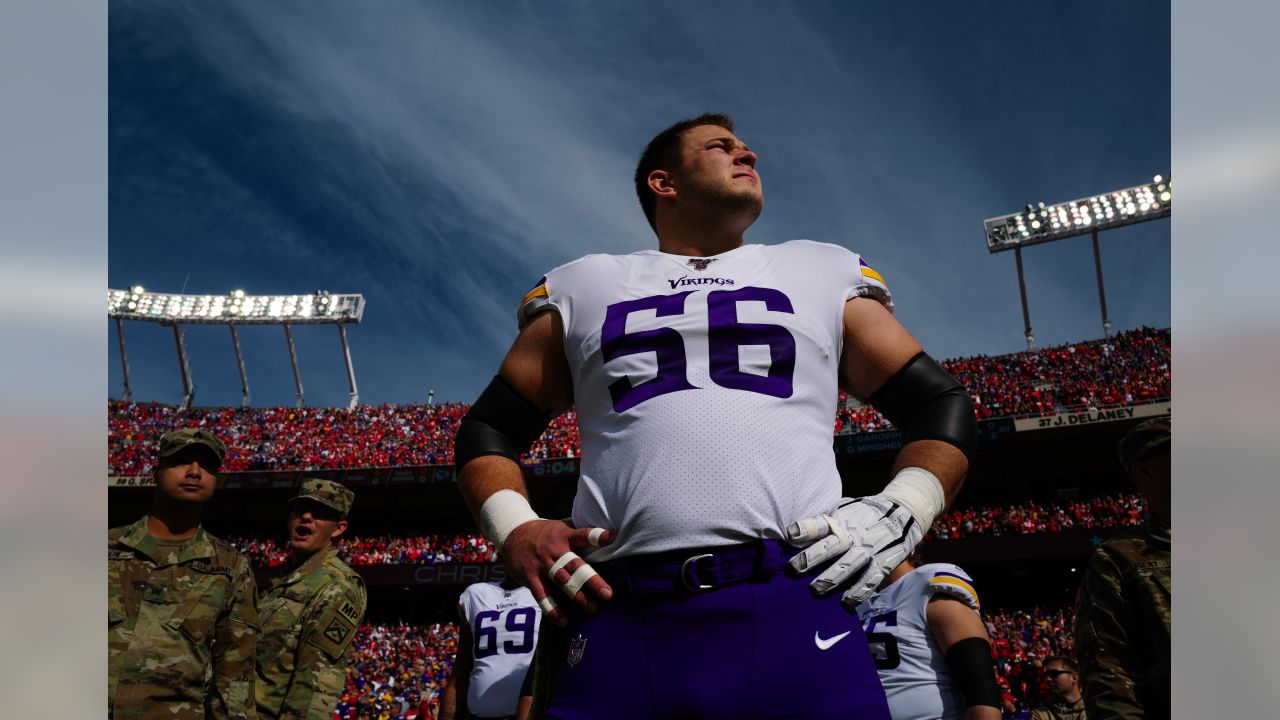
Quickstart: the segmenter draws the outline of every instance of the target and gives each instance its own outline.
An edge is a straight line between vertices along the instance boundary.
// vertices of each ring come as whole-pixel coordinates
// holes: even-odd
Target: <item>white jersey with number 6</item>
[[[953,685],[945,657],[934,640],[926,619],[926,606],[938,592],[960,599],[978,613],[980,606],[972,579],[958,566],[942,563],[922,565],[885,588],[874,593],[858,607],[857,612],[866,632],[868,643],[876,657],[876,663],[894,720],[962,720],[966,714],[963,693]]]
[[[786,524],[831,510],[838,502],[841,487],[832,448],[844,304],[853,297],[868,296],[893,309],[885,281],[854,253],[835,245],[798,240],[774,246],[746,245],[710,258],[693,258],[649,250],[621,256],[590,255],[552,270],[523,300],[519,313],[522,323],[548,307],[560,313],[581,434],[582,464],[572,515],[574,525],[615,529],[617,542],[591,554],[594,561],[662,551],[783,538]]]
[[[471,632],[474,663],[470,676],[467,697],[467,709],[471,714],[483,717],[507,717],[515,714],[521,686],[536,648],[541,612],[530,591],[523,587],[508,591],[497,582],[470,584],[462,593],[458,603],[461,620],[467,623]]]

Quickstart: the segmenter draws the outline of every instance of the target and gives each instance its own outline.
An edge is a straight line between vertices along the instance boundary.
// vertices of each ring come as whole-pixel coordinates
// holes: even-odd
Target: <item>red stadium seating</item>
[[[459,403],[363,406],[350,410],[343,408],[196,408],[181,410],[168,404],[109,402],[109,476],[149,475],[159,436],[178,427],[205,427],[225,439],[230,447],[224,470],[301,470],[453,464],[452,441],[458,423],[469,407]],[[970,390],[979,419],[1041,415],[1058,411],[1131,405],[1170,398],[1170,331],[1141,328],[1112,338],[994,357],[982,356],[945,361],[941,364]],[[576,415],[571,411],[557,418],[525,457],[532,460],[578,456],[580,452]],[[869,406],[853,407],[842,401],[834,421],[837,434],[890,430],[888,422]]]

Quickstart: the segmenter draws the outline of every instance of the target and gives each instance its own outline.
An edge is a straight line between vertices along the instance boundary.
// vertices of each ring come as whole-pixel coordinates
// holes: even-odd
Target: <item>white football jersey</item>
[[[524,299],[519,313],[522,323],[547,306],[559,312],[565,329],[564,348],[572,376],[582,450],[580,477],[572,514],[574,525],[607,528],[617,532],[614,544],[591,553],[594,560],[783,537],[787,524],[831,510],[839,501],[841,486],[832,449],[844,304],[856,296],[872,297],[892,310],[892,300],[883,279],[854,253],[835,245],[798,240],[774,246],[746,245],[710,258],[693,258],[649,250],[621,256],[590,255],[552,270]]]
[[[970,577],[960,568],[952,564],[938,563],[922,565],[885,588],[874,593],[858,607],[857,612],[866,632],[868,643],[876,657],[876,664],[888,701],[893,720],[963,720],[966,710],[963,694],[952,682],[947,662],[929,630],[925,614],[927,603],[937,592],[961,599],[977,613],[981,608]]]
[[[467,702],[469,713],[483,717],[507,717],[515,714],[522,684],[536,648],[541,611],[529,590],[523,587],[508,591],[497,582],[471,584],[463,592],[459,600],[459,615],[471,630],[474,665],[470,675]]]

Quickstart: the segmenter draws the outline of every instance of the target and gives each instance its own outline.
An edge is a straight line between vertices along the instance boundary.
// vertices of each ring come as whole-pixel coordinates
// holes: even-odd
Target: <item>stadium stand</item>
[[[460,403],[362,406],[355,408],[179,408],[171,405],[110,401],[108,411],[108,475],[137,476],[150,474],[154,444],[163,433],[182,427],[205,427],[227,440],[229,450],[223,470],[305,470],[452,464],[452,437],[468,406]],[[1108,338],[994,357],[981,356],[945,361],[941,364],[972,392],[978,418],[1027,417],[1080,409],[1097,409],[1167,400],[1170,396],[1170,330],[1140,328]],[[576,417],[572,411],[558,417],[524,458],[529,461],[579,456],[580,451]],[[840,404],[834,421],[837,434],[890,430],[888,422],[873,409],[846,401]]]
[[[1059,532],[1076,529],[1098,529],[1141,525],[1146,507],[1139,495],[1130,493],[1054,503],[1026,502],[1011,506],[966,508],[948,512],[936,520],[927,538],[934,540],[947,540],[981,536],[998,536]],[[396,535],[342,537],[334,540],[340,558],[352,566],[408,564],[486,563],[499,561],[496,550],[482,535]],[[273,539],[231,536],[228,540],[249,558],[253,566],[276,567],[283,564],[288,556],[287,550]]]
[[[1145,505],[1140,495],[1131,493],[1092,498],[1087,500],[1071,500],[1052,503],[1043,503],[1031,501],[1011,506],[967,508],[949,511],[935,520],[927,537],[936,540],[945,540],[981,536],[994,536],[1060,532],[1075,529],[1097,529],[1141,525],[1145,511]]]
[[[455,563],[468,564],[498,562],[499,558],[492,544],[481,535],[447,535],[432,534],[397,537],[386,535],[367,537],[342,537],[333,540],[341,560],[352,566],[364,566],[398,564],[438,564]],[[248,557],[252,564],[259,567],[277,567],[284,564],[288,557],[288,550],[273,539],[232,537],[227,540]]]
[[[449,676],[457,649],[458,631],[457,624],[414,624],[398,622],[361,626],[353,642],[352,658],[348,666],[346,682],[334,714],[339,720],[357,720],[364,717],[406,720],[434,717],[438,692]]]
[[[345,688],[334,716],[341,720],[356,720],[361,717],[408,720],[431,717],[439,693],[448,681],[457,648],[458,628],[454,623],[417,624],[397,622],[362,626],[357,634]],[[1040,662],[1049,655],[1072,654],[1071,609],[1034,607],[1029,609],[998,609],[985,611],[984,618],[991,637],[999,684],[1002,692],[1017,706],[1034,707],[1049,700],[1038,671]]]
[[[1038,666],[1048,654],[1072,654],[1071,621],[1076,569],[1091,543],[1088,532],[1141,524],[1145,507],[1114,466],[1114,432],[1099,424],[1059,434],[1028,432],[984,450],[983,477],[974,478],[958,506],[936,519],[928,537],[953,552],[967,551],[974,565],[959,559],[984,585],[984,618],[992,636],[999,683],[1009,709],[1025,712],[1049,700]],[[417,720],[432,717],[453,663],[458,644],[454,609],[459,588],[493,570],[499,559],[492,545],[456,518],[449,484],[359,485],[364,514],[336,544],[341,558],[377,581],[370,581],[370,617],[359,633],[335,719]],[[109,475],[129,478],[148,474],[158,436],[177,427],[203,426],[226,438],[231,448],[224,470],[264,472],[451,465],[451,439],[468,405],[454,403],[365,406],[354,408],[178,408],[169,404],[109,402]],[[980,356],[943,361],[942,365],[970,389],[979,419],[1024,418],[1167,401],[1170,397],[1170,330],[1140,328],[1114,337],[994,357]],[[263,578],[282,568],[288,552],[279,539],[275,510],[282,508],[290,491],[271,482],[241,490],[210,515],[212,528],[244,552]],[[556,419],[526,456],[529,463],[579,455],[576,417],[571,411]],[[892,428],[876,411],[843,397],[833,417],[836,434],[880,433]],[[568,512],[574,477],[543,477],[540,498],[557,512]],[[889,460],[869,451],[841,457],[841,476],[876,475]],[[143,493],[125,491],[111,496],[118,514],[145,512]],[[846,439],[879,443],[878,435]],[[1008,540],[946,541],[1003,537]],[[1012,543],[1025,552],[1004,551]]]

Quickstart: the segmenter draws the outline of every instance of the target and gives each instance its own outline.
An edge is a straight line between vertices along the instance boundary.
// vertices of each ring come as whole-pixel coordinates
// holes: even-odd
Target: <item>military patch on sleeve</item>
[[[344,600],[339,609],[339,613],[346,618],[353,624],[360,622],[360,612],[349,602]]]
[[[309,642],[316,647],[333,662],[337,661],[343,656],[355,634],[356,625],[348,620],[342,615],[331,611],[327,618],[327,624],[323,617],[317,628],[323,628],[311,635]]]
[[[349,628],[337,618],[334,618],[323,633],[325,637],[335,645],[341,645],[349,633]],[[345,614],[346,605],[343,609]]]

